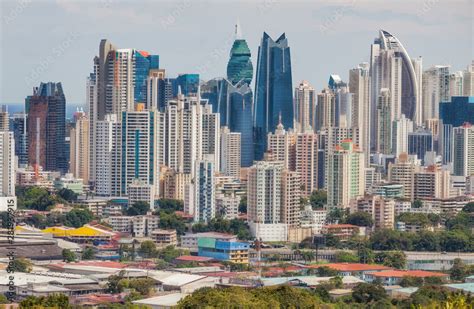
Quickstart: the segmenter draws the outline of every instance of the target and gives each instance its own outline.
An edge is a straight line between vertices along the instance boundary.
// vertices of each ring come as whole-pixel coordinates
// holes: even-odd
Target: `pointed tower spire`
[[[235,33],[234,33],[236,41],[237,40],[242,38],[242,35],[241,28],[239,20],[237,20],[237,22],[235,26]]]

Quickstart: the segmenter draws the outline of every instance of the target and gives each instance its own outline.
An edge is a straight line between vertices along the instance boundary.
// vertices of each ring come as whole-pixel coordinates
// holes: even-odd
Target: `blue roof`
[[[474,283],[459,283],[457,284],[447,284],[443,285],[446,286],[450,288],[461,290],[472,293],[474,293]]]

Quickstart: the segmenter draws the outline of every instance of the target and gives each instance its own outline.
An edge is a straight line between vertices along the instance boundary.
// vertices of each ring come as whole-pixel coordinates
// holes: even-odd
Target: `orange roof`
[[[326,267],[339,271],[343,272],[362,271],[368,271],[387,270],[391,270],[391,268],[386,266],[380,265],[371,264],[353,263],[328,263],[330,264],[310,265],[306,267],[309,268],[313,268]]]
[[[391,270],[389,271],[384,271],[372,273],[375,277],[393,277],[400,278],[408,276],[413,277],[418,277],[422,278],[429,277],[444,277],[448,275],[443,273],[434,272],[419,270]]]
[[[149,55],[150,54],[146,51],[137,51],[144,57],[148,57]]]
[[[175,260],[182,261],[197,262],[201,262],[212,261],[213,259],[214,258],[200,256],[196,256],[184,255],[185,256],[180,256],[175,259]]]

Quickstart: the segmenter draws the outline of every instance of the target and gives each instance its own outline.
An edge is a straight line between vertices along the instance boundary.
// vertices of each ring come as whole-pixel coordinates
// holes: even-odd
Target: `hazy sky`
[[[160,55],[160,67],[165,69],[168,76],[173,77],[180,73],[200,73],[202,79],[225,76],[226,66],[233,37],[234,25],[239,19],[244,37],[248,40],[255,69],[258,46],[264,30],[275,39],[285,31],[291,48],[294,87],[302,79],[307,80],[318,90],[326,86],[329,74],[338,74],[347,81],[348,70],[369,59],[369,47],[381,28],[391,32],[401,40],[411,57],[422,56],[424,69],[435,64],[452,64],[452,70],[464,69],[474,57],[473,38],[474,0],[432,0],[364,1],[360,0],[304,1],[265,0],[243,1],[213,1],[179,0],[175,1],[115,0],[80,1],[68,0],[1,0],[0,8],[1,70],[0,103],[21,103],[41,81],[62,81],[68,103],[84,103],[86,78],[92,69],[92,59],[97,54],[100,39],[107,38],[120,48],[135,48]]]

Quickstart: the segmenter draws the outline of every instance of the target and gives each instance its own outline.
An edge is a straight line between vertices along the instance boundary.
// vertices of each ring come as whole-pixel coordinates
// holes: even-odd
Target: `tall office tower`
[[[255,160],[261,160],[267,147],[267,134],[275,130],[279,121],[279,115],[282,115],[282,124],[287,128],[293,128],[293,123],[294,117],[293,112],[292,79],[290,49],[286,36],[283,34],[275,41],[266,33],[264,33],[259,48],[258,55],[255,87],[254,114],[255,146]]]
[[[467,123],[460,127],[453,128],[453,170],[453,174],[457,176],[465,176],[465,177],[474,175],[474,126]]]
[[[221,135],[221,141],[220,145],[221,149],[220,166],[220,170],[224,175],[229,176],[236,178],[240,178],[241,156],[241,133],[237,132],[231,132],[228,127],[222,127],[220,137]]]
[[[26,131],[27,121],[27,115],[24,113],[14,113],[11,122],[11,130],[14,134],[15,146],[15,155],[18,159],[18,165],[22,167],[28,165],[28,148]]]
[[[148,94],[147,91],[147,80],[151,73],[151,72],[159,70],[159,55],[151,55],[145,51],[134,50],[133,53],[134,69],[133,76],[134,98],[134,104],[142,103],[146,103]]]
[[[235,39],[232,48],[230,52],[230,58],[227,67],[227,78],[233,86],[239,83],[250,85],[252,79],[253,73],[253,68],[251,60],[251,53],[248,47],[246,40],[242,39],[239,25],[237,24],[235,27]]]
[[[122,112],[121,147],[121,174],[120,178],[121,188],[121,195],[127,195],[128,186],[135,180],[141,180],[144,184],[153,185],[155,194],[159,195],[159,173],[156,154],[159,150],[157,149],[158,139],[156,132],[158,125],[158,111],[142,111],[139,107],[137,111],[132,111]]]
[[[451,162],[452,162],[453,150],[453,125],[449,124],[443,124],[441,120],[440,122],[438,142],[438,152],[442,157],[442,163],[445,165]]]
[[[6,105],[1,105],[0,108],[0,132],[4,132],[9,131],[9,116]]]
[[[392,112],[391,119],[397,119],[403,114],[417,125],[421,125],[421,59],[410,59],[409,55],[401,43],[395,36],[384,30],[380,30],[379,35],[371,46],[370,74],[371,80],[371,114],[375,114],[377,99],[382,88],[389,88],[391,95]],[[375,122],[371,122],[374,123],[371,137],[375,137]]]
[[[333,151],[331,155],[327,156],[327,182],[328,204],[327,206],[329,210],[336,208],[349,208],[351,199],[364,195],[365,185],[365,164],[364,153],[358,149],[351,140],[346,140]]]
[[[463,96],[474,96],[474,61],[472,61],[472,62],[463,73]]]
[[[402,114],[400,118],[393,121],[392,124],[392,152],[397,158],[402,153],[408,153],[408,134],[413,132],[413,122]]]
[[[421,170],[420,160],[413,156],[410,156],[405,153],[401,153],[394,163],[389,162],[388,171],[388,180],[394,183],[403,185],[404,198],[414,201],[414,173]]]
[[[201,129],[202,133],[202,156],[208,156],[213,159],[214,165],[214,169],[219,172],[220,162],[220,124],[219,113],[212,113],[212,106],[208,104],[201,106],[202,114],[202,119],[201,121],[202,125]]]
[[[295,130],[300,133],[305,132],[308,130],[313,130],[315,122],[316,112],[316,102],[315,89],[306,81],[301,81],[299,85],[295,89],[294,102],[295,124]]]
[[[450,66],[440,65],[436,65],[423,72],[422,92],[422,121],[424,122],[430,119],[435,119],[439,118],[439,102],[450,102],[450,71],[449,73]]]
[[[220,126],[229,126],[231,121],[230,116],[231,113],[230,108],[230,99],[228,93],[232,85],[230,81],[225,78],[215,78],[203,83],[200,87],[200,93],[201,99],[206,100],[212,107],[213,111],[220,114]]]
[[[371,119],[373,116],[370,112],[370,92],[369,83],[370,79],[369,74],[369,63],[361,63],[358,67],[350,70],[349,73],[349,90],[352,95],[352,125],[359,128],[361,138],[359,142],[359,147],[365,154],[366,163],[368,164],[370,160],[370,129]]]
[[[334,126],[341,127],[352,127],[352,95],[349,91],[347,84],[343,82],[339,75],[330,75],[329,79],[328,84],[329,89],[334,93],[335,101],[334,111],[335,117]]]
[[[296,134],[292,130],[288,131],[285,130],[283,125],[280,121],[274,133],[269,133],[268,136],[267,147],[267,151],[269,155],[274,160],[283,162],[285,168],[294,171],[295,169],[295,156]]]
[[[467,122],[474,124],[474,95],[469,97],[452,97],[451,102],[441,103],[439,109],[440,119],[444,125],[450,124],[454,127],[458,127],[462,125]]]
[[[41,83],[39,87],[35,87],[32,96],[28,96],[25,100],[25,109],[28,116],[27,124],[28,148],[28,161],[31,166],[41,166],[48,171],[59,171],[62,173],[66,173],[68,169],[68,159],[66,156],[65,129],[65,112],[66,100],[61,83]]]
[[[317,95],[316,116],[316,124],[314,129],[317,132],[324,128],[336,126],[336,107],[335,96],[332,90],[325,88]]]
[[[89,122],[89,180],[92,188],[95,190],[96,162],[96,158],[97,154],[96,149],[96,124],[99,119],[98,115],[99,103],[98,77],[99,71],[99,57],[95,56],[93,62],[93,73],[90,73],[87,79],[86,86],[86,105],[88,106]],[[103,114],[101,119],[104,119],[105,114]]]
[[[295,158],[295,171],[299,173],[301,180],[300,186],[302,186],[301,193],[304,196],[309,196],[314,190],[318,189],[318,139],[317,134],[311,131],[304,133],[298,133],[296,136],[296,142],[295,149],[296,153]]]
[[[149,71],[148,76],[146,80],[146,107],[150,110],[155,109],[159,111],[164,111],[167,102],[172,99],[170,93],[166,91],[165,69],[153,69]]]
[[[14,154],[15,146],[14,136],[13,132],[5,131],[0,131],[0,196],[15,196],[15,186],[16,182],[15,177],[16,177],[15,170],[15,152]]]
[[[94,168],[95,176],[95,193],[99,196],[120,196],[120,188],[121,184],[120,180],[122,164],[121,163],[121,135],[121,124],[116,114],[107,114],[103,120],[98,120],[95,125],[96,133],[96,159]]]
[[[199,86],[200,78],[199,74],[187,73],[185,74],[179,74],[177,78],[172,81],[172,86],[173,98],[177,97],[180,91],[184,96],[194,96],[198,95],[199,91]]]
[[[269,224],[276,224],[281,223],[281,185],[282,175],[284,168],[283,162],[277,161],[257,161],[253,166],[249,168],[248,174],[247,191],[247,206],[248,221],[252,223]]]
[[[215,171],[214,167],[215,165],[211,158],[202,160],[201,160],[196,163],[195,179],[193,184],[194,190],[194,198],[195,206],[193,214],[195,222],[202,222],[207,223],[216,216],[215,191]]]
[[[237,86],[229,86],[228,93],[230,100],[230,108],[229,127],[231,131],[241,133],[241,167],[248,167],[253,164],[254,156],[254,139],[252,122],[253,120],[253,95],[249,85],[245,84]]]
[[[285,170],[282,172],[281,187],[281,199],[282,197],[281,206],[281,222],[288,225],[290,227],[299,227],[300,218],[301,190],[300,191],[301,181],[300,174],[297,172]]]
[[[386,88],[382,88],[379,95],[377,105],[377,128],[376,151],[379,153],[388,155],[392,153],[391,145],[392,143],[392,135],[391,128],[392,130],[391,111],[391,99],[390,90]]]
[[[89,119],[83,111],[77,111],[74,115],[74,127],[70,131],[70,151],[69,170],[73,175],[74,177],[82,179],[84,184],[89,184],[89,141]]]
[[[451,74],[450,73],[449,80],[449,92],[451,97],[456,96],[462,96],[463,94],[463,71],[458,71]]]
[[[417,130],[408,134],[408,154],[413,155],[417,155],[418,159],[420,159],[423,164],[426,151],[433,151],[433,135],[431,131],[422,128],[418,128]]]

